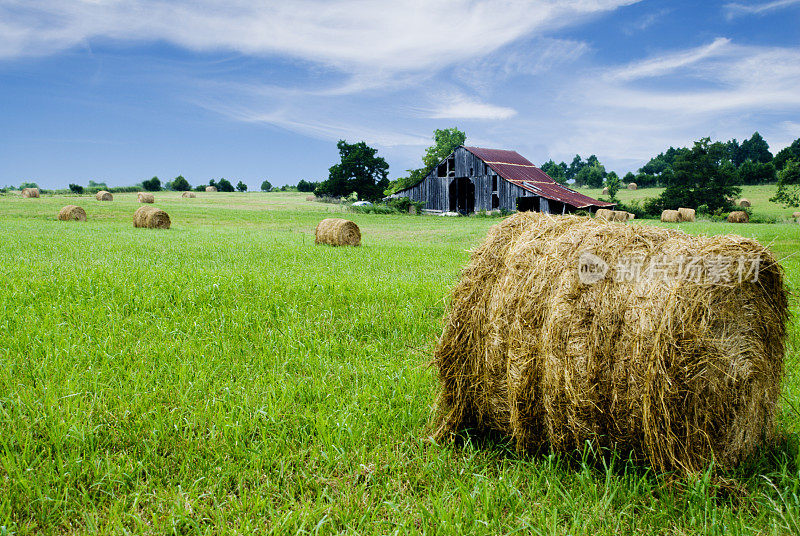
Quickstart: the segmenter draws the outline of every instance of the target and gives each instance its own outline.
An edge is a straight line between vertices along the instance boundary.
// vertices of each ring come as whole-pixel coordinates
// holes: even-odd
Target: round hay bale
[[[609,195],[609,191],[608,187],[604,187],[602,191],[602,195]]]
[[[68,221],[72,220],[79,221],[86,221],[87,217],[86,213],[84,209],[78,206],[74,205],[67,205],[60,210],[58,216],[58,220],[63,221]]]
[[[630,190],[637,190],[638,188],[637,184],[633,182],[632,182],[627,185],[627,189]]]
[[[595,212],[595,218],[599,219],[603,219],[608,221],[612,221],[611,220],[613,216],[613,211],[609,209],[601,208]]]
[[[691,236],[681,231],[645,226],[619,226],[595,219],[520,212],[491,228],[483,244],[476,248],[452,293],[446,325],[434,353],[441,389],[437,404],[434,438],[446,440],[467,429],[504,434],[522,450],[580,451],[588,442],[599,448],[613,448],[660,471],[699,471],[713,460],[721,469],[734,466],[772,436],[783,368],[788,304],[782,271],[773,255],[756,241],[736,236]],[[748,275],[736,280],[736,262],[715,273],[726,281],[717,282],[707,266],[700,282],[694,280],[683,259],[709,260],[725,258],[760,259],[756,283]],[[641,267],[636,278],[618,270],[629,260]],[[585,280],[586,273],[601,277]]]
[[[694,222],[696,213],[695,209],[687,208],[678,208],[679,217],[681,222]]]
[[[661,222],[679,222],[680,218],[679,211],[675,210],[663,210],[661,217]]]
[[[361,241],[361,235],[359,227],[353,222],[348,220],[337,218],[328,218],[321,221],[317,226],[315,230],[315,244],[325,244],[333,246],[342,246],[346,245],[355,246],[359,246]]]
[[[111,201],[113,200],[113,196],[110,192],[103,190],[96,192],[96,199],[99,201]]]
[[[610,220],[608,221],[621,222],[626,222],[628,219],[628,213],[625,211],[612,211]]]
[[[741,198],[736,202],[737,206],[744,207],[742,208],[747,208],[751,207],[751,204],[749,200],[745,198]]]
[[[628,212],[628,219],[631,220],[635,219],[635,214],[633,213]]]
[[[312,195],[308,196],[307,195],[305,199],[307,202],[311,202],[316,200],[317,199],[316,196]]]
[[[184,198],[196,198],[196,194],[192,192],[184,191],[181,197]]]
[[[142,192],[138,192],[137,195],[137,199],[139,203],[154,203],[155,197],[154,199],[154,194],[150,193]]]
[[[38,188],[24,188],[21,192],[22,197],[25,198],[40,198],[40,192]]]
[[[796,219],[800,218],[800,212],[793,212],[792,214],[792,218]]]
[[[212,186],[206,186],[205,191],[208,192],[216,192],[218,191],[216,187]]]
[[[747,212],[743,211],[734,211],[728,214],[727,221],[730,223],[749,223],[749,218]]]
[[[166,212],[155,207],[146,205],[141,207],[136,210],[133,216],[133,225],[137,228],[146,228],[169,229],[171,224],[170,218]]]

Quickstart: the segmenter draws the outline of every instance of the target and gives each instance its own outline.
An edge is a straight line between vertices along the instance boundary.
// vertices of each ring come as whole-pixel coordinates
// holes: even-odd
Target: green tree
[[[319,185],[319,182],[300,180],[297,185],[297,190],[300,192],[313,192],[315,188]]]
[[[246,192],[248,188],[248,186],[240,180],[239,180],[236,186],[236,189],[240,192]]]
[[[575,179],[580,170],[587,165],[580,156],[576,154],[569,166],[566,172],[566,176],[569,181]]]
[[[793,160],[787,160],[783,168],[778,174],[778,189],[776,195],[770,199],[770,201],[780,203],[785,206],[794,207],[800,206],[800,162]]]
[[[108,189],[106,182],[96,182],[92,180],[89,180],[88,185],[89,189]]]
[[[800,137],[792,142],[792,144],[778,152],[774,157],[773,162],[777,170],[782,170],[788,161],[793,160],[800,163]]]
[[[267,180],[264,180],[261,184],[260,190],[264,192],[268,192],[272,190],[273,188],[272,184]]]
[[[580,171],[575,176],[575,186],[581,186],[585,185],[593,188],[601,188],[606,175],[605,167],[599,163],[595,157],[592,164],[581,167]]]
[[[83,194],[84,190],[83,186],[77,185],[79,184],[74,184],[70,183],[69,186],[70,191],[77,194]]]
[[[161,191],[161,181],[155,176],[150,179],[142,181],[142,185],[143,189],[147,191]]]
[[[712,212],[717,209],[728,210],[733,208],[730,199],[738,197],[742,190],[735,185],[737,177],[736,169],[727,157],[727,146],[720,142],[711,143],[710,138],[706,137],[696,142],[689,152],[678,155],[672,165],[672,173],[665,177],[667,185],[663,193],[650,204],[651,211],[684,207],[697,209],[699,205],[707,205]]]
[[[748,159],[758,163],[766,163],[772,161],[773,156],[769,150],[769,147],[767,143],[760,134],[756,130],[749,140],[746,140],[741,143],[739,160],[740,159],[742,163]]]
[[[329,169],[329,178],[321,183],[315,190],[315,194],[320,196],[343,197],[355,193],[358,199],[373,201],[380,200],[389,183],[387,176],[389,167],[388,163],[381,157],[377,155],[377,150],[369,146],[363,141],[353,144],[349,144],[344,140],[340,140],[337,144],[340,155],[340,162]]]
[[[234,188],[232,184],[226,178],[222,178],[215,184],[219,192],[234,192]],[[213,186],[214,184],[209,183]]]
[[[608,193],[612,201],[617,201],[617,194],[621,187],[621,181],[619,177],[616,172],[612,171],[606,177],[605,184],[608,189]]]
[[[775,165],[771,162],[762,163],[753,161],[747,158],[738,169],[739,175],[739,183],[744,184],[751,185],[768,183],[774,181],[776,177]]]
[[[188,191],[192,189],[188,181],[181,175],[179,175],[172,180],[167,186],[168,189],[176,191]]]
[[[410,174],[406,177],[401,177],[391,182],[385,192],[388,195],[415,185],[422,181],[439,163],[450,155],[456,148],[465,143],[467,135],[456,127],[445,129],[435,129],[433,134],[434,144],[426,149],[425,153],[422,158],[423,163],[423,167],[417,169],[405,170]]]
[[[557,164],[551,159],[541,165],[540,169],[557,182],[561,184],[566,184],[567,180],[567,176],[566,175],[568,167],[566,163],[562,162]]]

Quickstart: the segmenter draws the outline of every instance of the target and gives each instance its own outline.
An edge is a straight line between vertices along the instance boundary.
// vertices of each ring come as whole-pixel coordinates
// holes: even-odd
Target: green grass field
[[[113,202],[101,203],[88,196],[0,197],[0,264],[4,275],[0,301],[0,534],[410,534],[792,534],[800,524],[798,322],[792,319],[778,439],[736,472],[678,478],[592,454],[524,456],[500,442],[437,446],[426,438],[438,380],[428,364],[441,327],[447,295],[474,247],[498,219],[346,214],[362,228],[363,248],[314,247],[313,229],[320,218],[342,214],[342,207],[305,201],[305,194],[203,194],[184,200],[174,193],[158,193],[156,205],[168,211],[174,224],[166,232],[132,228],[135,194],[116,194]],[[690,233],[739,233],[767,243],[781,259],[791,288],[800,288],[800,224],[740,225],[700,222],[678,225]],[[59,208],[70,203],[82,205],[90,216],[87,223],[54,221]],[[746,191],[758,211],[761,197]]]

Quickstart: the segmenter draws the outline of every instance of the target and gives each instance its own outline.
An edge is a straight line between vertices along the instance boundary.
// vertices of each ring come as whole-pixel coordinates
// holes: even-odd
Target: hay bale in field
[[[727,221],[730,223],[749,223],[749,218],[747,212],[743,211],[734,211],[728,214]]]
[[[137,199],[139,203],[154,203],[155,197],[154,199],[154,194],[151,193],[139,192],[137,194]]]
[[[514,441],[520,450],[552,449],[563,452],[583,449],[587,441],[598,447],[613,448],[661,471],[698,471],[712,460],[722,469],[736,465],[772,435],[783,367],[788,306],[782,271],[771,253],[755,241],[736,236],[691,236],[681,231],[645,226],[619,226],[595,219],[524,212],[517,214],[492,227],[482,245],[475,249],[452,294],[445,328],[433,355],[442,388],[437,403],[434,438],[443,440],[465,429],[499,432]],[[703,272],[687,271],[681,258],[718,259],[760,259],[757,283],[748,274],[737,280],[735,262],[715,274],[726,281],[715,282],[710,267]],[[628,278],[623,268],[628,259],[639,264],[641,276]],[[579,271],[582,265],[598,267],[593,271]],[[600,276],[586,281],[584,274]],[[703,280],[690,280],[698,272]]]
[[[348,220],[336,218],[328,218],[321,221],[317,226],[315,230],[315,244],[325,244],[333,246],[343,246],[347,245],[354,246],[359,246],[361,241],[361,235],[359,227],[353,222]]]
[[[800,218],[800,212],[793,212],[792,214],[792,218],[796,219]]]
[[[111,201],[113,200],[113,196],[110,192],[103,190],[96,192],[96,199],[99,201]]]
[[[609,195],[609,191],[608,187],[604,187],[602,191],[602,195]]]
[[[603,219],[609,221],[611,221],[613,217],[613,211],[609,209],[599,208],[595,213],[595,219]]]
[[[740,198],[736,203],[736,205],[744,208],[748,208],[752,206],[749,200],[745,198]]]
[[[696,213],[695,209],[687,208],[678,208],[679,217],[681,222],[694,222]]]
[[[627,185],[627,189],[630,190],[636,190],[638,189],[638,185],[636,183],[632,182]]]
[[[184,191],[181,197],[184,198],[196,198],[196,194],[192,192]]]
[[[680,222],[680,216],[679,211],[675,210],[663,210],[661,217],[661,222]]]
[[[305,199],[307,202],[311,202],[316,200],[317,199],[316,196],[312,195],[308,196],[307,195]]]
[[[208,192],[216,192],[218,191],[216,187],[212,186],[206,186],[205,191]]]
[[[87,217],[86,213],[84,209],[78,206],[74,205],[67,205],[60,210],[58,216],[58,220],[63,221],[68,221],[72,220],[79,221],[86,221]]]
[[[166,212],[155,207],[146,205],[141,207],[136,210],[133,216],[133,225],[137,228],[146,228],[169,229],[171,224],[170,218]]]
[[[24,188],[21,192],[22,197],[25,198],[40,198],[40,192],[38,188]]]
[[[635,214],[633,213],[628,212],[628,219],[631,220],[635,219]]]
[[[625,222],[629,219],[628,217],[628,213],[625,211],[612,211],[610,220],[608,221],[621,222]]]

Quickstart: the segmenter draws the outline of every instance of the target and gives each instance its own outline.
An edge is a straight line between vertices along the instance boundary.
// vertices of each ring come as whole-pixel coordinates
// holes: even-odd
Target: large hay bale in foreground
[[[675,210],[663,210],[660,221],[663,222],[680,222],[680,216],[679,211]]]
[[[196,194],[192,192],[184,191],[181,197],[184,198],[196,198]]]
[[[620,226],[594,219],[527,212],[516,214],[492,228],[482,245],[472,252],[470,260],[452,294],[448,317],[434,356],[441,384],[434,437],[445,440],[466,429],[498,432],[512,439],[521,450],[551,449],[564,452],[584,449],[587,440],[597,447],[614,448],[661,471],[697,471],[713,460],[722,468],[735,466],[772,435],[783,367],[788,306],[781,268],[771,253],[755,241],[736,236],[694,237],[680,231],[646,226]],[[716,271],[704,262],[739,257],[760,260],[755,283],[749,271],[737,272],[737,263]],[[641,264],[641,276],[628,278],[623,266],[629,261]],[[702,268],[680,275],[686,259],[701,259]],[[602,268],[604,262],[608,270],[580,270],[582,265]]]
[[[138,192],[137,195],[137,199],[139,203],[154,203],[155,197],[154,199],[154,194],[150,193],[142,192]]]
[[[205,191],[208,192],[216,192],[218,191],[216,187],[212,186],[206,186]]]
[[[747,208],[751,207],[751,204],[749,200],[745,198],[741,198],[743,199],[740,199],[736,202],[737,206],[744,207],[742,208]]]
[[[99,201],[111,201],[113,200],[113,196],[110,192],[103,190],[96,192],[96,199]]]
[[[749,223],[749,215],[744,211],[734,211],[728,214],[727,221],[730,223]]]
[[[155,207],[146,205],[139,208],[135,211],[133,218],[133,225],[137,228],[146,228],[169,229],[171,224],[170,218],[166,212]]]
[[[25,198],[40,198],[40,190],[37,188],[24,188],[21,192],[22,197]]]
[[[328,218],[321,221],[317,226],[315,230],[315,243],[336,246],[342,246],[346,245],[355,246],[359,246],[361,241],[361,235],[359,227],[353,222],[348,220],[336,218]]]
[[[696,213],[695,209],[687,208],[678,208],[679,218],[681,222],[694,222]]]
[[[636,183],[632,182],[627,185],[627,189],[630,190],[636,190],[638,189],[638,185]]]
[[[601,208],[596,210],[595,214],[595,218],[610,221],[612,220],[614,211],[609,209]]]
[[[78,206],[74,205],[67,205],[60,210],[58,216],[58,220],[63,221],[68,221],[72,220],[79,221],[87,221],[87,215],[84,209]]]

